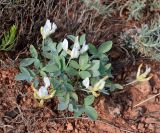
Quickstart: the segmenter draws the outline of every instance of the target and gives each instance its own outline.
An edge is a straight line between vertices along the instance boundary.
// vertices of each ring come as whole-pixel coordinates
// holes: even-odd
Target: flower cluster
[[[105,77],[99,80],[94,86],[90,86],[90,82],[89,78],[84,79],[82,82],[82,83],[86,88],[88,91],[89,92],[91,92],[93,96],[94,95],[96,97],[98,97],[100,95],[96,92],[102,90],[105,86],[105,81],[108,77],[109,76],[105,76]]]
[[[40,31],[41,31],[42,38],[45,39],[50,35],[56,31],[57,27],[58,26],[54,23],[51,23],[50,20],[47,19],[46,23],[45,24],[43,28],[42,26]]]
[[[40,106],[42,106],[44,102],[44,100],[49,99],[53,97],[55,93],[55,91],[52,87],[52,89],[49,90],[51,91],[48,90],[51,84],[50,85],[50,81],[48,77],[44,77],[43,79],[44,83],[44,86],[42,86],[38,89],[40,90],[35,89],[34,85],[32,85],[32,88],[34,92],[34,96],[35,98],[40,100]]]
[[[85,53],[88,49],[88,44],[87,46],[85,41],[83,44],[81,49],[80,46],[79,42],[78,37],[79,39],[78,35],[75,39],[74,44],[72,50],[69,50],[68,47],[68,41],[69,40],[65,39],[64,40],[62,43],[62,47],[64,51],[65,51],[70,55],[71,59],[78,58],[80,54],[81,54]]]
[[[115,84],[110,80],[112,76],[111,73],[111,63],[108,62],[108,57],[106,53],[112,48],[112,41],[107,41],[103,43],[97,48],[92,44],[86,44],[85,34],[79,36],[75,36],[71,35],[70,38],[73,42],[73,46],[69,47],[69,41],[65,38],[61,43],[54,42],[49,36],[54,33],[57,28],[56,24],[49,21],[51,20],[47,20],[44,26],[40,28],[43,40],[40,55],[32,44],[30,48],[31,57],[23,59],[20,64],[20,73],[16,77],[17,80],[25,80],[29,82],[34,92],[34,98],[38,100],[41,107],[43,105],[44,101],[52,98],[57,97],[58,101],[58,105],[56,106],[58,110],[64,110],[68,109],[69,111],[74,112],[74,116],[78,117],[82,115],[82,113],[86,113],[91,119],[96,120],[98,116],[96,110],[92,107],[95,97],[99,97],[100,93],[108,94],[116,89],[120,89],[124,88],[119,84]],[[148,66],[143,74],[140,74],[141,65],[138,70],[137,74],[136,81],[143,81],[148,80],[152,77],[147,77],[148,73],[150,72],[150,68]],[[83,91],[88,92],[84,99],[82,105],[80,105],[78,91]],[[37,79],[43,79],[43,85],[41,85]],[[32,65],[32,67],[28,66]]]

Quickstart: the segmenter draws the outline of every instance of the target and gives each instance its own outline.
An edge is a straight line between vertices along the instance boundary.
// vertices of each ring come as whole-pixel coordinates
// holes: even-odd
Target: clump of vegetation
[[[156,11],[160,10],[160,1],[156,0],[149,0],[150,6],[150,10],[152,11]]]
[[[141,28],[137,28],[131,29],[125,32],[122,37],[124,41],[126,46],[132,48],[132,49],[137,51],[143,55],[145,55],[147,57],[151,57],[151,58],[156,60],[160,60],[160,53],[159,55],[160,47],[160,22],[154,21],[153,21],[150,26],[147,24],[143,24]]]
[[[30,46],[31,57],[22,60],[20,64],[20,69],[21,73],[16,76],[16,80],[24,80],[28,81],[31,85],[34,92],[34,96],[39,102],[40,106],[42,106],[45,100],[57,97],[59,101],[58,110],[63,110],[67,109],[72,112],[74,112],[74,117],[79,117],[82,113],[86,113],[91,119],[95,120],[98,116],[96,110],[92,107],[95,97],[98,97],[100,93],[108,94],[118,88],[121,90],[122,86],[118,84],[115,84],[109,79],[112,78],[111,71],[111,65],[109,62],[108,56],[106,54],[112,47],[112,41],[108,41],[103,43],[97,48],[92,44],[86,42],[86,38],[85,34],[81,35],[80,37],[71,35],[68,36],[69,41],[66,39],[59,43],[54,42],[49,36],[54,33],[57,28],[55,24],[50,22],[50,20],[47,20],[45,26],[41,28],[41,32],[43,40],[41,47],[41,51],[37,52],[33,45]],[[41,85],[41,81],[42,79],[45,85]],[[84,91],[85,96],[80,93]],[[79,97],[85,98],[82,101]]]
[[[130,20],[132,19],[139,20],[149,13],[151,16],[151,14],[155,15],[157,10],[160,8],[160,1],[154,0],[132,0],[127,2],[129,3],[126,5],[126,6],[128,10],[128,16],[129,14],[128,19]],[[155,11],[154,13],[151,11]]]
[[[116,2],[114,1],[111,3],[107,2],[109,1],[107,0],[103,3],[99,0],[83,0],[83,1],[88,8],[90,9],[94,9],[95,10],[100,14],[106,14],[110,16],[114,11],[113,6]]]
[[[11,27],[9,31],[4,33],[1,44],[0,45],[0,50],[7,51],[9,51],[13,49],[14,48],[14,44],[17,31],[17,27],[15,25],[11,26]]]
[[[127,7],[128,11],[128,16],[129,14],[128,18],[129,20],[132,19],[138,20],[143,17],[144,13],[144,10],[146,6],[146,0],[132,0],[131,2],[130,0]]]
[[[128,18],[128,20],[132,20],[132,19],[136,20],[140,20],[145,15],[149,13],[150,14],[155,14],[150,12],[155,11],[157,11],[160,7],[160,2],[156,0],[128,0],[122,1],[124,0],[117,1],[115,0],[111,2],[107,0],[104,0],[104,2],[102,2],[99,0],[83,0],[83,1],[88,8],[96,10],[99,14],[103,14],[110,16],[114,13],[118,12],[116,11],[120,12],[120,16],[121,15],[125,8],[126,9]]]

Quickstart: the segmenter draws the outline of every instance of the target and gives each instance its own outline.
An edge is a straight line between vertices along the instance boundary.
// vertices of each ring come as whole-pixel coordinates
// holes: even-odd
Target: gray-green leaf
[[[87,64],[88,64],[88,62],[89,58],[87,53],[85,53],[81,55],[79,59],[79,64],[81,69],[82,68]]]
[[[23,59],[20,64],[20,66],[25,66],[23,67],[31,65],[35,60],[34,58],[25,58],[27,59]]]
[[[98,52],[96,48],[93,44],[89,44],[89,52],[94,55],[96,55]]]
[[[86,34],[82,34],[80,37],[80,45],[83,45],[84,41],[85,43],[86,38]]]
[[[79,65],[76,61],[72,60],[71,59],[69,66],[75,68],[75,69],[79,69]]]
[[[30,45],[30,52],[32,57],[34,58],[38,58],[38,54],[34,46],[32,45]]]
[[[90,119],[95,120],[98,118],[98,115],[96,111],[93,107],[89,106],[85,107],[85,112]]]
[[[69,75],[73,75],[73,76],[77,75],[77,70],[71,67],[67,67],[65,70],[67,74],[68,72]]]
[[[55,64],[49,64],[41,69],[43,70],[41,71],[50,72],[55,72],[59,71],[58,65],[57,67]]]
[[[87,96],[84,100],[84,105],[87,106],[91,105],[94,101],[95,97],[92,95]]]
[[[112,41],[108,41],[103,43],[99,46],[98,51],[100,53],[105,53],[109,51],[112,47]]]
[[[80,71],[79,74],[82,79],[84,79],[88,77],[91,77],[91,74],[87,71]]]

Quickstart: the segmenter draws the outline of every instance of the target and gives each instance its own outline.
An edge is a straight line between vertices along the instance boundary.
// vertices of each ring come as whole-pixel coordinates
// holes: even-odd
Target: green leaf
[[[77,70],[71,67],[67,67],[65,70],[66,73],[70,75],[74,76],[78,74]]]
[[[66,93],[65,97],[59,97],[60,103],[58,105],[58,110],[64,110],[68,108],[70,98],[70,94],[68,93]]]
[[[79,74],[82,79],[84,79],[88,77],[91,77],[91,74],[87,71],[80,71]]]
[[[40,73],[41,76],[44,77],[47,75],[44,71],[41,70]]]
[[[61,41],[57,46],[57,51],[58,53],[62,51],[63,47],[62,49]]]
[[[55,56],[54,58],[56,63],[57,63],[57,64],[59,68],[60,69],[61,69],[61,65],[60,58],[59,56]]]
[[[71,92],[70,94],[72,99],[73,98],[77,103],[78,101],[78,95],[74,92]]]
[[[12,25],[12,26],[9,31],[8,31],[4,33],[4,37],[2,39],[2,44],[0,46],[0,50],[9,51],[14,47],[14,43],[17,31],[17,29],[16,25]]]
[[[89,58],[87,53],[83,53],[85,54],[80,55],[79,61],[80,69],[82,70],[86,70],[83,68],[86,68],[87,63],[88,65]]]
[[[93,70],[92,73],[92,77],[96,77],[100,76],[100,72],[97,70]]]
[[[92,62],[93,64],[91,68],[93,78],[94,77],[96,77],[100,75],[99,69],[100,65],[100,61],[98,60],[93,60]]]
[[[109,63],[105,65],[105,69],[108,70],[111,68],[111,63]]]
[[[36,73],[32,70],[28,70],[31,76],[34,77],[36,76]]]
[[[86,64],[82,66],[81,65],[81,70],[85,71],[86,70],[92,65],[90,64]]]
[[[79,65],[76,61],[72,60],[71,59],[69,66],[75,68],[75,69],[79,69]]]
[[[34,64],[35,68],[37,69],[42,67],[42,65],[39,59],[35,59]]]
[[[91,68],[93,71],[96,70],[98,70],[100,66],[100,60],[93,60],[92,62],[93,64]]]
[[[79,110],[74,112],[74,117],[77,118],[82,115],[83,112],[84,114],[85,110],[84,108],[79,108],[81,109],[77,109]]]
[[[39,82],[36,78],[33,83],[34,83],[34,87],[37,88],[39,84]]]
[[[89,44],[89,51],[92,55],[96,55],[98,53],[97,49],[93,44]]]
[[[85,108],[85,112],[90,119],[95,120],[98,118],[98,115],[96,111],[93,107],[89,106],[86,106]]]
[[[84,105],[87,106],[91,105],[94,101],[95,97],[92,95],[87,96],[84,100]]]
[[[45,39],[45,46],[42,48],[44,48],[43,51],[47,51],[56,52],[56,44],[58,43],[53,42],[51,38],[49,38],[49,37]]]
[[[84,45],[83,44],[86,40],[86,34],[82,34],[80,37],[80,45]]]
[[[32,64],[35,60],[34,58],[25,58],[27,59],[23,59],[20,63],[20,66],[28,66]]]
[[[68,92],[65,96],[65,104],[68,105],[70,100],[70,94]]]
[[[108,41],[103,43],[99,46],[98,51],[100,53],[105,53],[109,51],[112,47],[112,41]]]
[[[122,88],[124,87],[119,84],[114,84],[115,88],[120,89],[124,89]]]
[[[73,90],[73,86],[71,84],[67,83],[65,85],[66,88],[67,88],[68,91],[70,91]],[[66,81],[65,81],[66,82]]]
[[[74,111],[73,106],[72,104],[69,104],[68,109],[71,113],[72,112]]]
[[[62,110],[60,111],[67,109],[68,108],[68,104],[67,106],[65,102],[60,102],[58,105],[58,110]]]
[[[67,52],[66,51],[62,51],[60,55],[61,56],[66,57],[67,56]]]
[[[30,52],[32,57],[34,58],[38,58],[38,54],[34,46],[32,45],[30,45]]]
[[[72,35],[68,35],[67,38],[68,38],[72,41],[74,42],[75,38],[76,37]]]
[[[30,74],[28,70],[24,67],[19,67],[19,68],[21,72],[22,73],[27,75],[30,76]]]
[[[33,78],[30,76],[24,73],[19,73],[21,74],[16,75],[15,79],[18,80],[22,80],[31,81]]]
[[[55,72],[59,71],[58,65],[57,67],[55,64],[49,64],[41,69],[43,70],[41,71],[50,72]]]
[[[61,69],[64,70],[66,66],[65,59],[64,57],[61,57],[60,63],[61,61],[61,67],[62,65]]]

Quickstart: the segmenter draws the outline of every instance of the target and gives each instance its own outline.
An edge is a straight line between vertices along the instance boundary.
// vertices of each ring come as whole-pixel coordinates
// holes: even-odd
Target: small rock
[[[155,118],[149,117],[150,118],[147,118],[146,117],[145,122],[149,124],[152,123],[156,123],[157,122]]]
[[[158,89],[155,87],[153,87],[153,91],[152,89],[153,94],[157,94],[158,93]]]
[[[49,132],[52,133],[56,133],[56,130],[52,128],[49,128]]]
[[[149,124],[148,129],[152,131],[152,133],[155,129],[155,126],[153,124]]]
[[[114,116],[117,116],[121,114],[121,107],[119,106],[115,108],[111,107],[109,107],[109,113]]]
[[[139,123],[138,125],[138,129],[143,132],[145,131],[145,128],[143,123]]]
[[[70,123],[68,123],[67,126],[67,130],[69,131],[73,130],[73,125]]]
[[[150,83],[147,81],[143,81],[145,82],[141,82],[138,84],[134,86],[137,88],[142,94],[143,92],[143,95],[144,97],[148,95],[150,93],[152,89]]]
[[[76,133],[78,133],[78,130],[76,129],[73,131]]]

